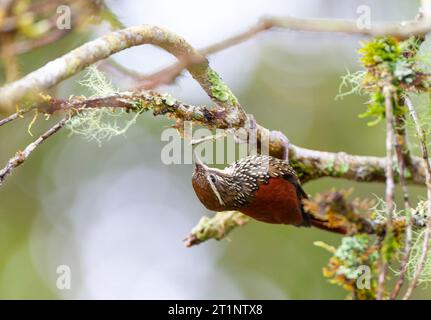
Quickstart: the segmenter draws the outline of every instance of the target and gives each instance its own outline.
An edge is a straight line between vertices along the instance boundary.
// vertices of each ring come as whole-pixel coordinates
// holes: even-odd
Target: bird
[[[198,199],[210,211],[238,211],[256,220],[267,223],[291,225],[299,227],[314,227],[338,233],[345,234],[346,230],[342,228],[331,228],[326,221],[318,219],[304,210],[303,200],[309,198],[300,183],[298,176],[287,160],[280,159],[267,155],[250,155],[240,159],[223,169],[213,168],[206,166],[195,153],[195,166],[192,178],[192,185]]]

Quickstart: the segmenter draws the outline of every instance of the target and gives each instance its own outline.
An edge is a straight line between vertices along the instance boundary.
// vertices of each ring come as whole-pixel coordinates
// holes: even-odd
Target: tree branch
[[[226,211],[224,212],[217,212],[214,216],[210,218],[206,216],[202,217],[197,225],[193,229],[189,235],[184,240],[186,246],[189,247],[193,246],[210,239],[220,240],[226,237],[231,231],[237,227],[242,226],[247,223],[251,220],[248,216],[236,211]]]
[[[23,110],[19,110],[16,112],[7,117],[0,120],[0,126],[1,126],[10,122],[18,118],[23,116],[26,113],[30,111],[30,109],[21,109]]]
[[[150,44],[158,46],[180,59],[187,56],[188,58],[198,62],[188,67],[188,71],[201,86],[216,105],[225,109],[229,121],[237,126],[243,126],[246,120],[246,115],[235,96],[223,82],[216,72],[209,67],[208,61],[183,39],[170,31],[154,26],[144,25],[124,29],[101,37],[85,44],[23,77],[19,80],[0,88],[0,108],[10,108],[23,98],[38,93],[55,85],[82,70],[88,66],[115,53],[130,47],[145,44]]]
[[[431,166],[429,160],[428,152],[426,135],[424,129],[420,127],[419,121],[412,102],[409,97],[405,97],[405,101],[408,108],[411,116],[415,125],[416,130],[419,138],[421,148],[422,156],[426,165],[426,175],[427,197],[428,214],[427,223],[427,227],[424,234],[424,238],[422,247],[422,251],[420,256],[415,274],[402,300],[407,300],[411,295],[413,291],[416,286],[425,264],[425,263],[429,248],[429,244],[431,232]]]
[[[374,36],[392,35],[401,39],[405,39],[412,35],[421,35],[431,30],[431,17],[426,16],[422,19],[416,19],[404,22],[382,23],[374,24],[368,28],[359,28],[355,20],[317,19],[309,19],[289,17],[266,17],[262,18],[254,25],[240,33],[204,48],[199,51],[202,56],[207,56],[244,42],[254,37],[258,34],[265,31],[276,28],[299,31],[320,32],[346,33],[359,35]],[[197,61],[184,56],[183,59],[153,74],[147,76],[125,72],[137,82],[136,87],[146,89],[153,89],[162,84],[170,84],[181,74],[182,70]],[[126,70],[118,70],[124,73]],[[119,66],[113,66],[115,69]]]
[[[390,299],[396,299],[403,284],[404,283],[405,275],[407,271],[407,267],[411,251],[412,239],[412,229],[413,225],[411,215],[411,207],[410,205],[408,188],[406,182],[405,176],[406,162],[406,158],[410,160],[410,155],[407,156],[403,148],[406,147],[405,142],[406,138],[405,134],[405,130],[404,129],[400,135],[399,133],[395,139],[395,145],[397,160],[399,170],[399,178],[402,191],[403,197],[404,208],[406,212],[406,221],[407,225],[405,231],[404,252],[400,268],[400,273],[398,279],[392,292],[391,291]]]
[[[127,28],[110,34],[90,42],[55,60],[15,82],[0,89],[0,107],[9,107],[25,96],[33,92],[39,92],[51,87],[78,72],[84,68],[117,52],[133,46],[144,44],[152,44],[160,47],[177,57],[180,61],[185,60],[192,63],[184,65],[207,93],[216,103],[220,103],[213,95],[213,86],[208,76],[209,67],[204,55],[215,52],[244,41],[265,30],[276,27],[292,30],[319,32],[336,32],[376,36],[381,35],[392,35],[402,39],[415,35],[426,33],[431,30],[431,21],[426,15],[423,19],[410,21],[402,23],[378,23],[368,28],[358,28],[356,21],[325,19],[305,19],[290,17],[279,18],[275,17],[262,18],[256,25],[242,33],[204,49],[202,54],[195,50],[183,39],[173,33],[159,27],[146,25]]]
[[[60,130],[66,123],[69,119],[69,117],[66,117],[63,119],[44,133],[37,139],[26,147],[23,151],[18,151],[15,156],[10,159],[4,168],[0,170],[0,185],[2,184],[8,175],[10,175],[13,169],[19,166],[29,157],[31,153],[47,139]]]
[[[223,129],[231,128],[235,125],[234,118],[226,116],[226,112],[223,108],[217,107],[196,106],[184,103],[167,95],[149,91],[124,92],[105,97],[88,98],[75,96],[68,100],[44,97],[44,101],[32,107],[43,113],[51,114],[62,111],[79,110],[86,108],[122,108],[137,112],[142,111],[152,111],[155,116],[164,115],[175,120],[186,121],[192,121],[210,129],[219,128]],[[269,137],[269,154],[275,157],[284,158],[285,149],[287,145],[289,150],[289,160],[303,183],[323,177],[341,178],[361,182],[384,182],[387,159],[382,157],[351,155],[344,152],[329,152],[306,149],[293,144],[287,144],[284,138],[279,132],[271,131],[261,126],[256,124],[258,143],[262,143],[262,137]],[[405,179],[412,184],[425,185],[425,167],[423,159],[412,156],[411,160],[415,170]],[[394,178],[399,176],[396,172]],[[16,118],[16,114],[10,116]]]
[[[385,200],[387,208],[386,228],[387,232],[386,235],[390,232],[392,232],[392,217],[395,206],[395,197],[394,192],[395,186],[393,168],[394,146],[395,139],[394,128],[393,113],[392,94],[389,85],[383,86],[383,94],[385,98],[385,107],[386,129],[386,159],[387,157],[386,165],[386,181]],[[378,280],[377,297],[378,301],[382,299],[384,290],[384,285],[388,269],[389,262],[383,254],[381,254],[381,265]]]

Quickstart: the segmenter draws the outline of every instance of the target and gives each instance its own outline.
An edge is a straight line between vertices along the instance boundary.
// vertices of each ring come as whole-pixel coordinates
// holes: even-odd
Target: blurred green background
[[[182,240],[203,215],[210,215],[197,200],[191,186],[192,165],[162,165],[159,154],[165,143],[160,140],[161,132],[173,122],[146,114],[123,136],[116,137],[101,146],[78,136],[69,136],[66,130],[53,137],[37,150],[25,164],[14,172],[0,189],[0,298],[202,298],[299,299],[342,299],[347,295],[344,290],[329,283],[321,274],[330,254],[312,244],[317,239],[338,247],[341,237],[321,231],[253,222],[234,231],[226,241],[211,241],[190,249],[183,247]],[[294,144],[312,149],[367,155],[384,155],[384,129],[382,125],[367,127],[366,121],[356,116],[364,110],[365,97],[351,96],[335,101],[342,74],[358,69],[356,49],[363,38],[344,35],[317,34],[274,30],[210,57],[210,62],[230,86],[248,112],[267,128],[283,131]],[[165,26],[183,36],[198,48],[222,39],[248,27],[261,16],[267,14],[325,17],[355,18],[358,5],[365,4],[371,7],[373,20],[396,20],[413,18],[417,10],[417,2],[411,1],[297,1],[219,1],[216,7],[208,1],[188,1],[180,5],[172,1],[129,1],[107,1],[110,7],[126,25],[149,23]],[[18,57],[20,71],[25,74],[86,41],[110,30],[104,24],[73,33],[54,44]],[[140,46],[115,55],[116,62],[144,73],[156,70],[174,60],[160,50]],[[31,116],[1,128],[0,159],[2,163],[33,139],[27,131]],[[304,188],[310,195],[333,188],[354,188],[354,196],[363,197],[383,196],[383,184],[360,184],[338,179],[321,179],[306,184]],[[201,91],[188,75],[184,75],[175,85],[159,88],[193,104],[209,103]],[[51,93],[63,97],[85,93],[76,81],[82,78],[82,73],[65,82]],[[56,289],[57,266],[69,265],[72,273],[72,290]],[[40,119],[32,128],[34,135],[40,134],[50,124]],[[416,291],[415,298],[431,298],[431,291],[421,288]],[[411,187],[413,200],[424,193],[423,188]],[[113,77],[115,86],[127,88],[127,83]]]

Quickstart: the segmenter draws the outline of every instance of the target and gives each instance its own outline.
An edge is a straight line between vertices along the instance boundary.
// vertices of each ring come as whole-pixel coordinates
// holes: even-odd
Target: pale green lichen
[[[414,230],[413,235],[413,242],[409,260],[407,264],[407,275],[410,280],[414,278],[422,255],[424,246],[423,247],[425,233],[426,229],[424,228],[418,230]],[[431,281],[431,239],[428,244],[428,251],[424,263],[422,271],[418,279],[418,283],[423,284],[429,284]],[[415,209],[412,214],[418,219],[421,219],[426,222],[428,209],[427,201],[420,201]]]
[[[227,102],[232,106],[236,106],[238,105],[238,101],[237,99],[229,88],[223,81],[219,75],[213,70],[212,69],[208,69],[207,76],[208,74],[208,79],[211,85],[211,95],[216,99],[222,102]]]
[[[375,299],[377,284],[376,270],[379,258],[379,254],[372,239],[369,235],[362,234],[351,237],[344,237],[340,246],[336,249],[327,245],[324,248],[333,254],[329,261],[327,266],[323,270],[324,276],[329,279],[331,283],[339,285],[353,294],[353,298],[362,299]],[[365,270],[369,270],[369,281],[368,286],[363,286],[359,278],[364,275]]]
[[[363,93],[363,85],[364,77],[367,71],[361,70],[352,73],[346,68],[346,75],[341,76],[341,83],[339,87],[339,92],[335,98],[337,100],[342,99],[347,96],[355,94],[360,95]]]
[[[419,232],[416,232],[413,243],[411,252],[407,266],[407,275],[409,279],[413,279],[419,264],[420,258],[423,252],[423,243],[424,239],[425,229],[423,229]],[[431,239],[428,244],[428,250],[422,271],[418,279],[418,283],[429,284],[431,281],[431,255],[430,251],[431,245]]]
[[[108,141],[113,137],[124,134],[135,122],[140,113],[139,111],[131,117],[123,110],[112,110],[104,107],[96,109],[87,109],[81,110],[67,121],[66,126],[70,131],[71,134],[77,134],[83,136],[86,140],[95,141],[101,146],[103,141]],[[95,66],[90,66],[84,78],[80,83],[84,87],[88,88],[92,95],[92,97],[108,96],[119,92],[112,85],[110,81]]]
[[[174,106],[176,102],[176,99],[175,99],[170,95],[166,93],[164,93],[161,98],[162,98],[162,102],[168,106]]]
[[[338,260],[343,261],[343,265],[341,265],[336,274],[342,274],[349,279],[356,279],[360,274],[358,267],[361,265],[362,261],[358,261],[358,256],[360,256],[366,252],[371,244],[370,237],[367,235],[362,234],[351,237],[346,237],[342,238],[342,243],[337,249],[334,255]],[[373,262],[377,260],[378,252],[374,252],[368,257],[372,258]]]
[[[400,224],[397,231],[397,224],[393,224],[394,229],[389,232],[384,241],[382,248],[382,257],[389,262],[395,258],[402,259],[403,257],[402,251],[404,243],[403,242],[403,231],[404,227]],[[411,281],[414,277],[423,251],[423,241],[426,228],[413,228],[412,246],[408,262],[407,263],[407,276]],[[427,201],[420,201],[417,206],[409,212],[405,210],[394,210],[393,214],[393,222],[403,217],[410,219],[410,217],[414,217],[417,223],[424,225],[428,214]],[[387,207],[386,203],[383,199],[376,197],[377,201],[376,206],[372,209],[376,221],[385,221],[387,214]],[[431,255],[429,250],[428,252],[421,275],[419,276],[418,283],[431,283]],[[392,270],[397,277],[400,273],[400,270],[392,269]],[[430,241],[428,248],[431,248],[431,243]]]

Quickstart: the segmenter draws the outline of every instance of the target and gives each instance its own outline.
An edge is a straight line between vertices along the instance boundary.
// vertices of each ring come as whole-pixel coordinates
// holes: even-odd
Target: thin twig
[[[112,66],[119,69],[117,70],[135,79],[136,84],[135,88],[149,89],[153,89],[161,85],[170,84],[175,81],[177,77],[181,74],[183,70],[193,63],[197,63],[198,61],[190,59],[186,56],[180,60],[150,75],[141,75],[128,71],[123,68],[117,68],[120,66],[116,65]],[[256,24],[252,26],[248,29],[238,34],[199,50],[200,54],[205,57],[246,41],[252,38],[262,32],[270,29],[275,26],[270,18],[264,18],[259,20]]]
[[[9,48],[15,55],[19,55],[41,47],[48,45],[60,40],[67,35],[72,32],[72,29],[55,29],[38,38],[29,40],[23,40],[19,42],[16,42],[10,45]]]
[[[405,146],[405,130],[402,131],[403,134],[397,134],[395,141],[395,145],[397,160],[399,171],[399,178],[402,191],[403,198],[404,208],[406,212],[406,220],[405,239],[404,252],[400,268],[400,273],[398,279],[392,292],[391,291],[390,299],[396,299],[402,286],[404,282],[405,276],[407,269],[408,261],[410,256],[412,240],[412,234],[413,220],[411,216],[411,208],[409,200],[409,194],[405,177],[406,161],[406,154],[403,149]],[[408,154],[408,158],[410,161],[410,154]]]
[[[230,131],[226,130],[221,133],[222,134],[217,134],[206,136],[202,138],[198,139],[193,139],[190,141],[190,145],[196,145],[200,144],[204,142],[210,141],[214,141],[227,137],[229,132]]]
[[[31,109],[27,108],[29,109],[23,109],[16,112],[7,117],[0,120],[0,126],[1,126],[14,120],[21,117],[26,113],[30,111]]]
[[[392,96],[390,87],[386,85],[383,89],[383,93],[385,97],[386,134],[386,185],[385,198],[387,209],[386,229],[388,233],[392,228],[392,215],[395,207],[394,198],[394,191],[395,187],[394,180],[393,167],[394,145],[394,138],[393,113]],[[377,299],[381,301],[384,291],[384,285],[388,269],[388,261],[385,261],[385,257],[381,257],[381,262],[380,271],[378,279]]]
[[[406,301],[411,295],[416,286],[424,267],[429,247],[429,243],[431,231],[431,166],[429,160],[427,144],[426,134],[423,128],[421,128],[416,112],[415,112],[413,104],[409,98],[410,97],[405,97],[405,101],[415,125],[416,129],[419,139],[421,148],[422,156],[426,165],[426,178],[428,209],[427,227],[424,233],[424,237],[422,246],[422,250],[414,276],[403,298]]]
[[[403,158],[404,165],[405,169],[412,171],[414,170],[411,160],[411,153],[409,148],[405,125],[405,115],[394,115],[395,137],[396,145],[399,145],[400,151]],[[399,103],[403,103],[401,99]]]
[[[244,31],[221,41],[199,50],[203,56],[207,56],[244,42],[254,37],[258,34],[265,31],[276,28],[301,31],[322,32],[333,32],[377,36],[390,34],[402,38],[407,38],[411,35],[424,33],[423,29],[427,30],[431,29],[431,24],[430,19],[413,20],[401,23],[378,23],[369,28],[358,28],[356,21],[320,19],[305,19],[290,17],[265,17],[260,19],[257,23]],[[183,59],[150,75],[145,76],[133,75],[137,83],[136,88],[153,89],[158,86],[172,83],[180,75],[183,70],[196,61],[183,57]]]
[[[29,157],[31,153],[47,139],[60,130],[66,123],[71,117],[67,116],[44,133],[37,139],[31,143],[22,151],[18,151],[15,156],[10,159],[9,160],[4,168],[0,170],[0,186],[4,181],[8,175],[10,175],[13,169],[19,166]]]

